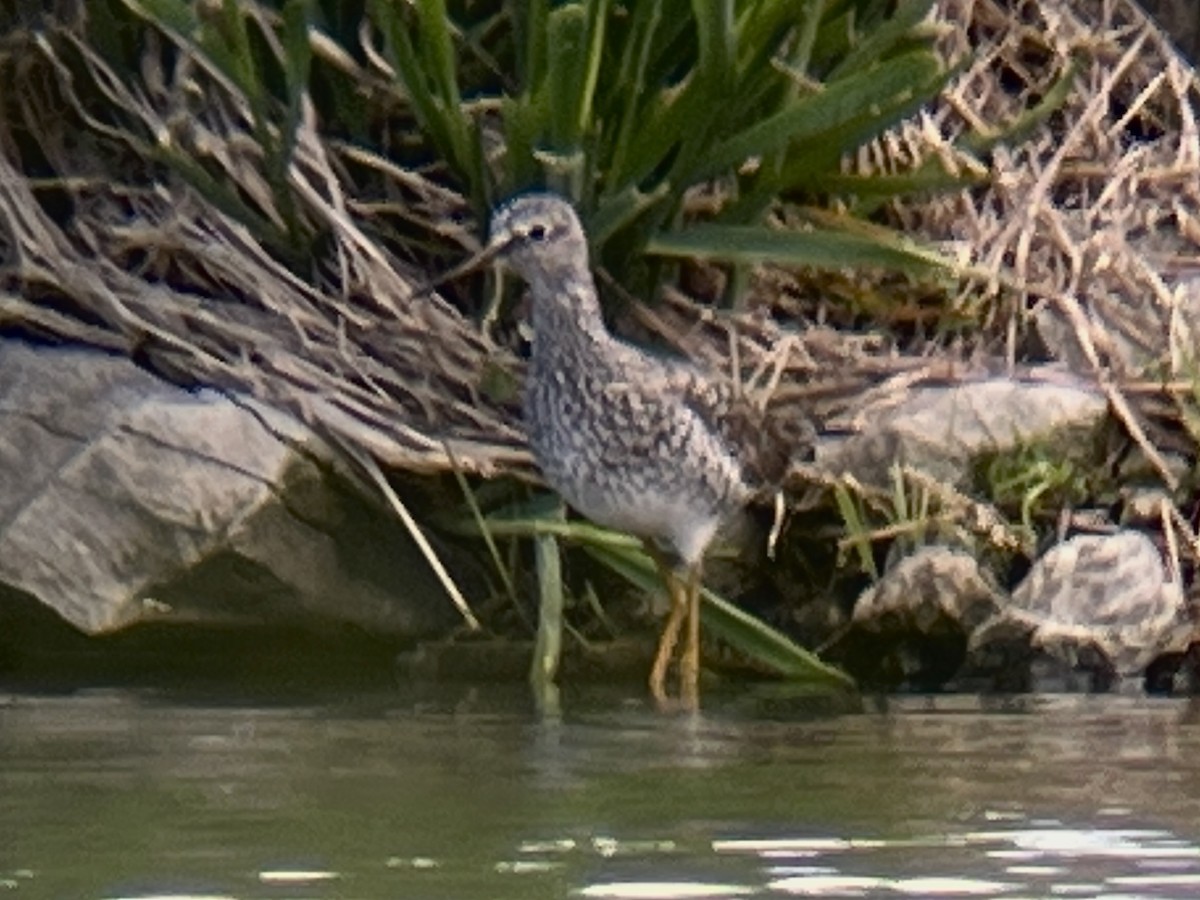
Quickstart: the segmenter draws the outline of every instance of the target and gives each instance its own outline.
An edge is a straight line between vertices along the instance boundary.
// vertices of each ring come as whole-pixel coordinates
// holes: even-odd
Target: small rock
[[[1037,561],[1012,595],[1012,599],[970,637],[970,654],[978,658],[988,655],[990,645],[1011,644],[1018,636],[1030,646],[1079,669],[1106,669],[1116,676],[1139,675],[1160,655],[1184,652],[1197,634],[1180,586],[1167,575],[1157,547],[1143,533],[1126,530],[1110,535],[1079,535],[1053,548]]]
[[[880,582],[861,595],[854,608],[853,621],[856,625],[875,631],[903,630],[923,634],[950,622],[968,634],[995,612],[1005,601],[1001,592],[989,582],[972,556],[964,552],[944,547],[931,546],[922,548],[899,562],[881,578]]]
[[[992,615],[1006,598],[990,581],[970,554],[944,547],[925,547],[899,562],[883,576],[879,583],[862,594],[853,611],[853,627],[837,650],[846,667],[864,683],[925,689],[939,688],[956,672],[963,659],[968,636],[977,625]]]

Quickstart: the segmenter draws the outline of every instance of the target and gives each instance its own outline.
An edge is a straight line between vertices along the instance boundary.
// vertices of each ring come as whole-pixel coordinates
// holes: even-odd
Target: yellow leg
[[[679,706],[687,710],[697,710],[699,705],[701,564],[689,568],[682,580],[652,543],[646,542],[646,550],[654,561],[668,592],[670,607],[667,620],[661,633],[649,679],[650,693],[661,710],[675,707],[665,687],[668,672],[686,620],[683,651],[679,661]]]
[[[670,609],[667,620],[660,637],[649,680],[649,690],[659,708],[666,708],[670,703],[665,687],[666,674],[671,662],[687,609],[687,600],[684,589],[673,572],[664,566],[660,566],[669,593]]]
[[[700,638],[700,566],[696,565],[687,574],[686,590],[687,630],[685,634],[685,642],[680,664],[680,695],[681,705],[690,712],[699,708]]]

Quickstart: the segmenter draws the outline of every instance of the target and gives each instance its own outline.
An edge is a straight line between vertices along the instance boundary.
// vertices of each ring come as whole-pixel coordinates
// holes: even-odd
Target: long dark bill
[[[415,298],[429,294],[442,285],[474,272],[493,261],[508,245],[509,241],[495,241],[487,245],[466,260],[414,289],[412,297]]]

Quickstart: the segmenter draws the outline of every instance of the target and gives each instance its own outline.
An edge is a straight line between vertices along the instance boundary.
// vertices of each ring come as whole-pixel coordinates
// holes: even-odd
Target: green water
[[[0,898],[208,897],[265,898],[647,898],[691,896],[949,897],[1200,897],[1200,706],[1186,702],[1099,697],[1010,699],[907,698],[864,713],[817,716],[741,697],[712,700],[699,717],[663,717],[648,711],[638,691],[567,698],[561,720],[539,720],[519,690],[448,689],[440,694],[388,690],[290,698],[168,693],[142,689],[0,694]]]

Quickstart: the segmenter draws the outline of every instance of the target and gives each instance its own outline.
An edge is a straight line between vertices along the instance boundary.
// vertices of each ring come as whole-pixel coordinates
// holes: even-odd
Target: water
[[[838,897],[1200,897],[1200,706],[1184,701],[1094,697],[1008,699],[906,698],[864,713],[816,716],[776,703],[713,699],[701,717],[660,717],[647,710],[638,691],[569,698],[561,720],[540,721],[518,691],[451,690],[437,695],[368,690],[341,697],[188,696],[133,688],[46,694],[0,694],[0,897],[27,898],[222,897],[249,898],[633,898],[769,896]]]

